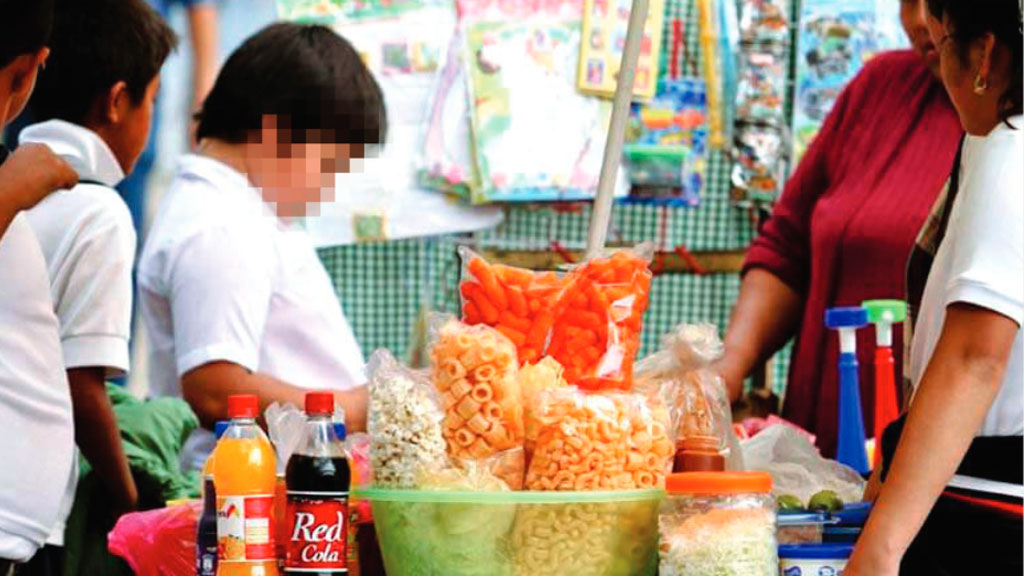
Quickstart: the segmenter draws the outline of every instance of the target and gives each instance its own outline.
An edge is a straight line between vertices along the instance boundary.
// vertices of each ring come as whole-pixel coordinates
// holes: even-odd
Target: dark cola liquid
[[[348,494],[351,480],[351,470],[348,460],[344,456],[320,457],[295,454],[289,459],[286,471],[288,523],[287,550],[284,573],[321,576],[349,574],[348,566],[349,526]]]
[[[344,457],[314,457],[299,454],[295,454],[289,459],[286,470],[287,491],[323,492],[337,492],[348,493],[351,482],[351,472],[348,460]]]

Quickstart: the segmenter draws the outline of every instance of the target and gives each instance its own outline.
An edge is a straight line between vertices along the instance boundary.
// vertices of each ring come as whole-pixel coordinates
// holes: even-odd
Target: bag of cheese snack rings
[[[524,430],[522,401],[517,379],[518,367],[515,346],[500,332],[486,325],[470,326],[453,319],[437,319],[434,323],[441,326],[437,330],[431,350],[433,381],[441,398],[444,417],[442,425],[449,456],[456,460],[482,460],[523,446]]]
[[[537,272],[526,269],[490,263],[467,247],[463,246],[458,249],[463,263],[463,271],[460,292],[462,299],[462,321],[470,325],[485,324],[501,332],[516,346],[518,361],[522,364],[537,362],[542,356],[554,323],[555,309],[567,280],[554,272]]]
[[[534,409],[539,405],[540,394],[546,389],[556,387],[563,387],[568,385],[562,376],[564,369],[559,363],[552,358],[546,356],[535,364],[527,364],[520,368],[518,377],[524,410],[525,439],[524,443],[526,463],[532,458],[533,451],[540,428]]]
[[[648,305],[652,274],[649,266],[651,249],[649,244],[634,249],[614,251],[608,256],[595,257],[574,268],[558,303],[552,336],[546,353],[565,366],[565,380],[586,390],[631,389],[633,364],[639,349],[644,314]]]
[[[670,433],[669,407],[653,397],[623,392],[588,392],[571,386],[559,388],[549,388],[541,392],[536,414],[539,430],[533,455],[528,467],[525,486],[529,490],[618,490],[662,487],[676,448]]]

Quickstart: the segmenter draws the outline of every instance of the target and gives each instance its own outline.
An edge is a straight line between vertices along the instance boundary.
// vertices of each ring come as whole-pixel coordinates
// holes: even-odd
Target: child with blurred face
[[[186,448],[185,467],[199,467],[213,444],[212,427],[225,416],[227,396],[240,392],[257,393],[263,406],[276,401],[300,405],[307,389],[332,389],[352,429],[364,427],[366,398],[362,353],[343,314],[332,285],[306,233],[291,225],[293,219],[315,214],[319,203],[333,200],[335,175],[351,170],[385,141],[386,119],[382,92],[351,45],[326,27],[282,23],[269,26],[249,39],[228,58],[198,116],[198,154],[183,158],[178,174],[165,196],[142,253],[139,272],[141,304],[151,344],[151,390],[160,395],[184,396],[207,429],[192,436]]]

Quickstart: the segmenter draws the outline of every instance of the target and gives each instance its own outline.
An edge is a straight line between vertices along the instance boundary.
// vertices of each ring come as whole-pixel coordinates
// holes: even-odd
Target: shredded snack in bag
[[[643,317],[648,305],[652,277],[647,258],[642,257],[638,251],[618,251],[607,257],[593,258],[572,271],[569,282],[562,294],[557,310],[553,332],[547,352],[565,367],[565,378],[570,383],[589,390],[619,389],[628,391],[632,385],[633,364],[639,348]]]
[[[574,387],[548,389],[541,394],[537,418],[540,427],[533,456],[527,472],[526,488],[530,490],[618,490],[661,487],[670,468],[675,445],[669,434],[670,422],[667,407],[643,396],[625,393],[587,393]]]
[[[451,319],[440,330],[432,350],[434,382],[441,397],[444,411],[443,434],[448,446],[448,452],[453,458],[478,460],[491,457],[500,452],[522,447],[524,434],[522,401],[517,380],[518,367],[515,348],[509,340],[498,331],[486,326],[470,326]]]
[[[375,484],[380,487],[401,488],[415,488],[418,475],[424,469],[440,469],[448,466],[441,426],[443,416],[431,387],[424,377],[403,366],[386,350],[377,350],[368,363],[369,388],[368,432],[371,437],[370,452]]]
[[[520,364],[536,362],[541,358],[554,323],[555,312],[554,308],[567,281],[553,272],[539,272],[497,264],[491,264],[466,247],[460,247],[459,252],[464,264],[463,281],[460,286],[463,303],[463,321],[470,325],[484,324],[493,327],[507,337],[515,346]]]

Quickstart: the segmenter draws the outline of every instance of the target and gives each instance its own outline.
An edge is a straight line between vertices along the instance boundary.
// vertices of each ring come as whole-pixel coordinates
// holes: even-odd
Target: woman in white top
[[[909,301],[915,314],[908,372],[914,389],[909,411],[883,438],[884,466],[880,494],[845,574],[849,576],[911,574],[1022,574],[1024,490],[1024,345],[1020,329],[1024,316],[1024,122],[1022,112],[1021,17],[1018,0],[930,0],[929,28],[940,54],[942,80],[967,132],[946,193],[920,237],[908,269]]]
[[[383,141],[387,122],[381,91],[353,48],[326,27],[275,23],[250,38],[228,58],[198,116],[199,154],[183,158],[178,174],[166,194],[144,246],[138,272],[141,306],[151,345],[151,387],[156,394],[184,396],[207,428],[190,438],[182,463],[187,467],[199,467],[213,444],[212,428],[217,420],[225,418],[227,396],[245,392],[258,394],[263,408],[275,401],[302,405],[306,389],[333,389],[351,430],[365,427],[366,396],[363,357],[329,279],[307,235],[294,224],[318,203],[333,198],[335,174],[348,171],[350,163]]]

